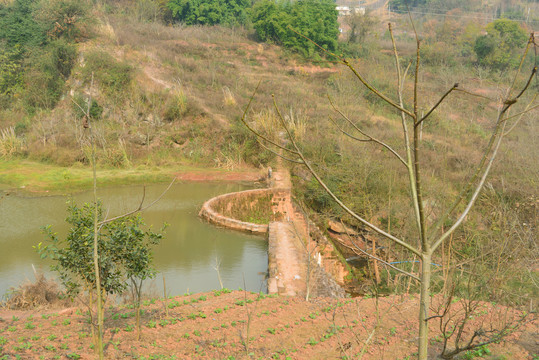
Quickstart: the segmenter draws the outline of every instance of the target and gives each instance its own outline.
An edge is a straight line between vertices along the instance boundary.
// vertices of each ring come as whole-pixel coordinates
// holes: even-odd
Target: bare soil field
[[[138,342],[133,309],[128,305],[108,308],[106,312],[105,355],[107,359],[324,359],[360,358],[363,353],[363,359],[412,359],[416,350],[417,313],[417,298],[412,296],[392,296],[380,298],[327,299],[321,298],[307,302],[299,298],[224,290],[200,294],[188,294],[168,299],[145,300],[143,308],[141,340]],[[73,307],[68,309],[18,311],[5,309],[0,311],[0,359],[91,359],[95,357],[92,345],[91,328],[84,307]],[[530,315],[524,324],[500,343],[490,344],[483,358],[494,359],[536,359],[538,330],[534,315]],[[494,326],[504,317],[520,317],[521,313],[485,302],[472,320],[472,326]],[[433,318],[431,325],[431,357],[435,359],[441,347],[441,338],[437,325],[437,320]],[[471,333],[466,329],[462,338],[468,338]]]

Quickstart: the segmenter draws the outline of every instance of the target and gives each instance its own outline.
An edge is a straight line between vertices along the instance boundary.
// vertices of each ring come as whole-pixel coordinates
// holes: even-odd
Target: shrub
[[[86,2],[78,0],[52,0],[48,1],[42,1],[39,5],[39,11],[36,11],[35,17],[41,24],[42,29],[49,39],[64,39],[70,41],[76,41],[85,35],[86,30],[86,26],[89,21],[87,17],[88,7]]]
[[[157,21],[161,19],[165,20],[167,16],[167,11],[168,9],[164,0],[158,0],[160,1],[152,0],[137,0],[134,5],[133,10],[134,15],[139,21],[144,22],[153,22]]]
[[[42,274],[36,274],[36,282],[27,282],[14,289],[4,305],[11,309],[28,309],[56,304],[67,305],[67,301],[61,297],[61,293],[57,283],[54,280],[48,279]]]
[[[170,0],[167,5],[171,11],[174,20],[190,25],[200,24],[205,25],[214,25],[218,24],[231,25],[237,25],[246,24],[248,18],[247,13],[247,9],[250,5],[249,0]]]
[[[17,45],[25,47],[37,47],[43,45],[46,41],[46,37],[41,24],[35,21],[33,14],[36,7],[35,1],[31,0],[16,0],[7,5],[0,4],[0,40],[6,41],[7,45],[11,47]]]
[[[26,110],[30,113],[34,113],[36,109],[50,109],[54,107],[62,95],[64,82],[58,68],[57,59],[52,52],[45,51],[40,51],[38,55],[30,59],[30,64],[24,78],[24,82],[25,90],[23,94],[23,99]]]
[[[10,100],[13,94],[20,92],[22,89],[23,78],[22,63],[22,50],[19,44],[12,47],[2,46],[0,44],[0,99]]]
[[[83,76],[85,81],[89,84],[93,73],[94,79],[100,86],[104,94],[112,98],[113,101],[118,101],[122,100],[128,87],[131,83],[133,75],[133,68],[126,63],[116,61],[109,53],[102,51],[92,51],[86,54],[86,65],[83,69]]]
[[[0,102],[9,106],[14,94],[21,93],[27,111],[31,113],[40,108],[51,108],[55,106],[61,95],[64,80],[69,76],[77,55],[76,48],[68,42],[78,37],[80,26],[85,18],[86,10],[82,2],[75,0],[60,1],[56,0],[37,2],[30,0],[17,0],[0,4]]]
[[[409,7],[411,8],[427,4],[427,0],[390,0],[390,5],[392,10],[406,11]]]
[[[77,51],[74,45],[70,44],[63,40],[56,40],[58,41],[51,42],[46,49],[47,52],[50,52],[52,61],[58,73],[64,77],[64,79],[69,77],[77,56]]]
[[[81,94],[76,94],[73,99],[72,108],[75,115],[78,119],[82,119],[86,114],[89,99],[84,98]],[[103,112],[103,109],[95,99],[92,99],[92,103],[91,103],[89,112],[92,119],[100,119]]]
[[[21,152],[22,151],[23,143],[22,139],[17,136],[13,127],[8,127],[10,128],[0,130],[0,157],[5,158],[9,158]]]
[[[101,276],[100,283],[104,293],[121,293],[126,289],[126,278],[138,278],[147,277],[152,274],[151,263],[152,256],[150,246],[158,243],[163,236],[149,230],[145,232],[143,228],[145,224],[140,216],[128,216],[102,225],[98,238],[99,263]],[[42,242],[35,247],[42,258],[49,257],[53,260],[54,264],[51,268],[59,273],[61,281],[70,296],[78,294],[82,289],[86,291],[96,291],[96,280],[94,270],[93,248],[94,238],[94,219],[95,205],[86,203],[81,208],[72,202],[68,206],[68,216],[65,221],[70,224],[71,228],[65,239],[59,239],[57,234],[53,232],[50,225],[42,229],[47,238],[50,244],[43,246]],[[102,206],[99,202],[97,208],[99,221],[103,220]]]
[[[187,112],[187,99],[183,92],[179,92],[178,94],[173,96],[168,99],[165,108],[163,115],[163,119],[168,122],[172,122],[175,120],[181,119],[183,115]]]
[[[308,57],[312,57],[320,51],[313,42],[326,49],[332,51],[336,49],[339,32],[335,2],[328,0],[300,0],[292,3],[288,2],[274,2],[270,0],[262,0],[253,6],[253,24],[259,39],[263,41],[276,43],[295,50]],[[313,41],[312,42],[299,35],[295,31]]]
[[[457,51],[447,51],[449,45],[444,42],[437,42],[432,44],[428,44],[422,47],[422,52],[421,56],[423,61],[423,63],[434,66],[455,66],[457,62],[454,55]]]
[[[478,37],[475,42],[474,49],[478,59],[479,64],[490,67],[494,69],[502,70],[516,67],[520,59],[520,52],[516,50],[521,48],[526,44],[527,36],[526,32],[517,22],[506,19],[498,19],[493,22],[488,24],[486,28],[487,34]]]

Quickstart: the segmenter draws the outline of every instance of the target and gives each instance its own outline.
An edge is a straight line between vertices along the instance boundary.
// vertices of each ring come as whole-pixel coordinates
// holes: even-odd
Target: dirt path
[[[269,244],[270,264],[268,286],[268,293],[277,293],[281,295],[294,295],[305,296],[307,288],[306,284],[307,274],[307,263],[306,259],[307,255],[305,244],[306,234],[306,227],[304,219],[298,217],[294,210],[291,198],[291,184],[290,175],[288,170],[280,166],[280,162],[278,162],[279,169],[273,173],[272,187],[278,189],[284,189],[285,199],[279,203],[278,211],[283,214],[283,220],[279,222],[274,222],[269,225]]]
[[[306,280],[306,270],[304,264],[303,257],[299,250],[298,244],[296,244],[299,240],[297,237],[292,224],[285,222],[272,222],[269,227],[269,247],[274,248],[272,262],[275,267],[275,271],[270,270],[270,278],[268,281],[268,292],[291,296],[300,295],[304,295],[306,291],[305,278]]]
[[[244,181],[248,182],[261,181],[264,176],[259,170],[255,170],[247,168],[242,171],[227,171],[220,169],[189,170],[178,172],[174,174],[178,180],[199,182],[216,181]]]

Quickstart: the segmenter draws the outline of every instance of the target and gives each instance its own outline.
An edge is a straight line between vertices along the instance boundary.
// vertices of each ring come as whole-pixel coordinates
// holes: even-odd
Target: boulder
[[[344,225],[340,222],[329,220],[328,225],[328,229],[334,232],[334,233],[343,234],[354,235],[358,235],[357,231],[351,228]]]

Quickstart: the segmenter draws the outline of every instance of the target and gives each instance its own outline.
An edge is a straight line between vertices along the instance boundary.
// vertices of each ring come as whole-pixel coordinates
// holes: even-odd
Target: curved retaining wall
[[[272,196],[272,203],[274,203],[276,208],[278,208],[280,203],[285,199],[288,190],[274,189],[254,189],[220,195],[209,200],[204,203],[199,213],[200,216],[213,224],[236,230],[259,234],[264,234],[268,233],[268,224],[257,224],[238,220],[220,213],[214,210],[216,204],[231,202],[236,202],[242,200],[248,201],[250,199],[260,196],[271,194]]]
[[[297,294],[305,287],[295,283],[307,275],[302,273],[300,277],[288,279],[296,273],[290,274],[290,268],[282,264],[283,253],[278,251],[284,246],[286,255],[286,246],[294,248],[286,257],[287,261],[297,265],[295,271],[299,270],[306,262],[304,249],[295,243],[302,240],[297,238],[297,231],[289,231],[294,239],[289,239],[288,244],[283,244],[283,233],[275,230],[280,226],[291,227],[289,215],[294,211],[291,201],[290,190],[281,188],[269,188],[264,189],[255,189],[221,195],[213,198],[204,203],[199,213],[200,216],[215,225],[241,231],[259,234],[268,234],[268,270],[269,274],[268,285],[268,293]],[[271,195],[270,205],[272,214],[283,219],[275,221],[270,220],[270,224],[258,224],[242,221],[222,213],[234,213],[234,206],[240,206],[247,211],[253,205],[257,205],[258,200]],[[312,296],[326,296],[338,298],[345,296],[345,292],[331,274],[314,259],[312,271],[313,285],[311,292]],[[297,256],[295,260],[290,259],[291,254]]]

